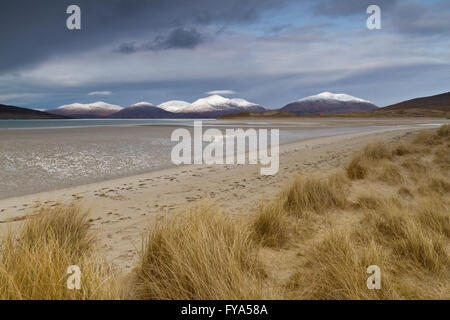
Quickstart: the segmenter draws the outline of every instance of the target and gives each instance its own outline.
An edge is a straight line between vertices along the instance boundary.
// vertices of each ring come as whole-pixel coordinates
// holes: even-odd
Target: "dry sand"
[[[175,212],[187,204],[194,203],[203,199],[209,199],[231,214],[245,214],[259,203],[279,192],[282,185],[294,175],[317,170],[326,170],[344,165],[353,152],[375,138],[388,142],[397,140],[420,128],[411,129],[376,129],[370,132],[345,134],[336,136],[308,139],[280,146],[280,172],[273,176],[260,176],[260,165],[216,165],[212,166],[202,165],[183,166],[144,174],[90,184],[54,191],[0,200],[0,231],[18,225],[34,208],[43,204],[53,205],[55,201],[64,202],[78,201],[83,207],[91,209],[92,226],[98,233],[100,253],[119,270],[129,271],[137,260],[137,252],[141,245],[142,235],[148,225],[161,217]],[[434,121],[422,121],[422,123],[430,123]],[[357,120],[353,125],[360,125]]]

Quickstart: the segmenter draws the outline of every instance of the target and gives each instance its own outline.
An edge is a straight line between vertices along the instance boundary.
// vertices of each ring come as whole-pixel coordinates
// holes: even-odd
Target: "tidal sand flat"
[[[170,140],[171,134],[176,128],[185,126],[192,131],[192,121],[165,121],[159,120],[149,121],[91,120],[64,120],[60,122],[54,121],[10,121],[8,130],[5,120],[0,131],[0,199],[54,190],[139,174],[151,171],[166,169],[174,166],[170,158],[172,148],[176,143]],[[406,126],[417,126],[434,122],[423,120],[408,120],[397,121],[328,119],[319,121],[303,120],[279,120],[246,122],[242,121],[203,121],[205,129],[215,127],[224,130],[228,128],[280,128],[280,143],[284,144],[304,139],[371,131]]]

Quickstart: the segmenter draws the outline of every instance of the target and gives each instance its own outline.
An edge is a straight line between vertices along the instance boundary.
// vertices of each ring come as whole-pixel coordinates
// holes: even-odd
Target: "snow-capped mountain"
[[[174,113],[169,112],[158,107],[150,103],[146,102],[140,102],[135,104],[121,110],[109,116],[109,118],[122,119],[145,119],[166,118],[172,118]]]
[[[121,106],[110,104],[101,101],[99,102],[85,104],[75,103],[61,106],[55,109],[48,110],[49,113],[60,115],[70,116],[82,118],[91,117],[105,117],[113,114],[123,109]]]
[[[169,101],[159,105],[158,107],[170,112],[177,113],[179,117],[183,116],[192,117],[198,116],[215,117],[223,114],[245,112],[260,112],[266,110],[255,103],[252,103],[243,99],[231,99],[223,97],[219,95],[213,95],[208,97],[199,99],[192,103],[190,103],[183,101]]]
[[[151,103],[147,102],[139,102],[135,104],[128,107],[128,108],[135,107],[154,107],[155,105]]]
[[[259,105],[250,102],[243,99],[234,98],[232,99],[226,98],[219,95],[213,95],[208,97],[200,99],[192,103],[192,107],[189,112],[200,112],[223,111],[253,112],[258,111],[262,109]]]
[[[376,105],[369,101],[365,100],[346,94],[336,94],[329,92],[324,92],[317,95],[307,97],[289,104],[280,109],[280,111],[284,112],[300,114],[311,113],[348,113],[366,111],[377,109]]]
[[[188,110],[191,108],[191,104],[187,102],[183,101],[172,100],[158,105],[158,107],[169,112],[173,112],[176,113],[180,112],[184,112],[184,110]]]
[[[359,102],[372,103],[372,102],[365,100],[346,94],[336,94],[329,92],[324,92],[317,95],[307,97],[299,100],[299,102],[302,101],[315,101],[322,100],[334,102],[334,101],[349,102]]]

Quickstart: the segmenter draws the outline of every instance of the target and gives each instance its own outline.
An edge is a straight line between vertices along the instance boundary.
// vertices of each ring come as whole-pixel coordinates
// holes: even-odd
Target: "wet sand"
[[[184,124],[176,125],[161,125],[92,127],[35,129],[0,130],[0,199],[3,199],[82,185],[155,171],[173,167],[170,157],[172,147],[176,144],[170,141],[171,132]],[[231,127],[248,128],[280,128],[280,144],[317,137],[363,132],[397,125],[399,121],[386,120],[348,120],[344,119],[304,120],[274,120],[269,121],[247,121],[204,122],[204,130],[215,126],[223,130]],[[428,120],[400,121],[401,126],[413,125],[419,122],[428,123]]]

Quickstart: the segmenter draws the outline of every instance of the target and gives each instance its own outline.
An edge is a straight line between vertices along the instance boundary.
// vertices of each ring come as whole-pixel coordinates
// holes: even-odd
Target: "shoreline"
[[[212,201],[231,215],[245,214],[257,206],[259,202],[278,193],[281,186],[295,175],[317,170],[326,171],[344,165],[354,151],[371,140],[382,139],[386,141],[395,141],[420,129],[394,129],[390,128],[342,135],[313,138],[287,143],[280,147],[280,171],[274,176],[259,176],[260,165],[185,165],[157,171],[47,192],[0,200],[0,231],[16,225],[27,217],[32,209],[44,205],[50,206],[56,202],[77,202],[85,209],[90,209],[93,228],[99,235],[99,250],[114,267],[122,271],[130,270],[137,258],[135,248],[140,246],[141,237],[147,226],[166,215],[175,213],[187,205],[202,201]]]

